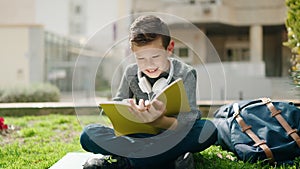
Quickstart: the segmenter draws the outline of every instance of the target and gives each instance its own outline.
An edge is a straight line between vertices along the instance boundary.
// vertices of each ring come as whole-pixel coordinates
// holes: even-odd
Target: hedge
[[[0,89],[0,103],[22,102],[58,102],[60,99],[60,92],[58,88],[57,87],[47,83],[45,84],[36,84],[25,86],[16,86],[8,88],[4,88]]]

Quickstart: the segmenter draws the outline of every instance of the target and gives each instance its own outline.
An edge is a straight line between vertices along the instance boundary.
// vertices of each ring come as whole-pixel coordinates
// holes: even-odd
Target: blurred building
[[[126,41],[123,37],[128,30],[128,26],[135,17],[127,17],[131,14],[138,14],[148,12],[156,12],[184,19],[192,24],[200,30],[202,34],[186,26],[185,22],[167,19],[171,30],[172,36],[177,37],[174,54],[189,64],[193,65],[198,71],[199,94],[198,99],[245,99],[266,96],[282,99],[295,98],[293,86],[289,84],[288,74],[290,54],[290,50],[282,46],[282,42],[286,40],[285,19],[286,11],[285,2],[281,0],[255,0],[251,1],[239,0],[116,0],[109,1],[89,0],[26,0],[22,1],[16,0],[0,0],[0,33],[1,37],[0,56],[1,65],[0,70],[1,77],[6,77],[0,79],[0,87],[9,86],[19,84],[25,85],[37,82],[49,82],[56,85],[64,92],[70,92],[76,90],[100,89],[104,85],[109,85],[104,81],[111,81],[113,71],[115,80],[119,79],[123,69],[119,67],[119,57],[128,55],[128,47],[124,46]],[[104,66],[99,67],[99,57],[103,57],[103,54],[107,55]],[[74,70],[79,77],[74,85]],[[212,57],[215,53],[219,57]],[[118,42],[118,38],[124,41]],[[89,80],[97,78],[93,81]]]
[[[217,99],[222,99],[225,97],[228,99],[245,99],[254,98],[260,96],[266,96],[278,98],[282,98],[296,97],[293,86],[289,84],[288,74],[290,65],[289,60],[291,55],[290,50],[282,45],[282,42],[286,41],[286,36],[285,19],[287,10],[285,5],[285,1],[279,0],[254,0],[250,1],[240,0],[157,0],[153,1],[141,0],[132,0],[132,9],[133,13],[148,12],[160,12],[165,13],[186,19],[200,29],[210,41],[216,50],[225,72],[225,79],[219,79],[220,75],[218,71],[213,71],[219,66],[215,57],[211,57],[211,53],[207,49],[207,43],[203,38],[199,38],[199,32],[193,30],[186,27],[183,22],[171,23],[170,26],[174,36],[182,37],[175,46],[175,54],[181,57],[189,63],[199,68],[199,83],[201,96],[200,99],[209,99],[213,97]],[[208,90],[212,82],[223,84],[221,85],[215,85],[214,89]],[[201,57],[201,64],[196,58]],[[222,83],[225,80],[227,84]],[[207,76],[209,71],[210,77]]]
[[[0,58],[1,68],[0,72],[1,80],[1,86],[8,86],[12,85],[11,82],[14,82],[22,84],[26,84],[32,81],[43,81],[44,74],[43,67],[44,69],[43,46],[40,42],[43,42],[43,38],[38,37],[43,35],[42,26],[40,25],[34,24],[34,16],[32,4],[33,2],[26,3],[22,1],[15,11],[22,10],[23,7],[29,9],[22,14],[16,13],[14,17],[7,18],[8,14],[12,13],[11,8],[14,5],[10,4],[5,4],[4,5],[5,1],[1,1],[0,28],[1,45],[0,54]],[[32,63],[38,65],[37,67],[31,67]],[[33,72],[38,72],[34,74],[30,74]],[[35,50],[36,46],[39,50]],[[5,5],[5,8],[2,6]]]
[[[0,0],[0,33],[1,37],[0,56],[0,64],[1,62],[0,73],[1,77],[7,77],[0,79],[0,88],[4,88],[16,85],[28,85],[34,83],[38,83],[49,82],[59,87],[62,92],[71,92],[73,75],[75,66],[82,79],[76,86],[79,90],[83,90],[95,84],[90,84],[87,78],[94,70],[99,59],[100,54],[96,50],[84,45],[90,36],[110,22],[116,19],[121,15],[127,15],[120,12],[127,10],[119,10],[118,6],[125,3],[118,0],[114,0],[104,4],[104,1],[92,0],[23,0],[25,1],[13,0],[9,1],[5,0]],[[106,28],[101,40],[96,45],[102,46],[113,43],[114,39],[112,28]],[[84,60],[79,64],[75,64],[80,54]],[[127,5],[122,5],[125,9]]]

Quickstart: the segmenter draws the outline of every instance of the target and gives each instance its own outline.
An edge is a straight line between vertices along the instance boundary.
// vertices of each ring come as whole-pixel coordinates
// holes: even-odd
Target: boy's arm
[[[124,73],[122,77],[121,81],[116,94],[114,98],[112,99],[115,101],[121,101],[125,99],[132,98],[133,96],[133,94],[131,90],[130,91],[129,81],[130,79],[128,78],[129,74],[129,69],[127,68]]]
[[[192,70],[188,71],[183,81],[187,96],[188,96],[189,102],[191,108],[191,112],[185,115],[183,113],[180,119],[181,124],[182,123],[185,123],[190,121],[201,116],[201,112],[199,110],[197,106],[196,98],[197,78],[197,74],[195,69],[190,69]],[[150,125],[161,128],[166,129],[176,129],[178,124],[178,120],[174,117],[162,116],[161,117],[150,123]],[[183,117],[183,116],[187,116],[188,117]]]
[[[183,80],[184,85],[189,102],[191,110],[198,110],[198,108],[196,98],[197,79],[197,74],[195,69],[190,69],[192,70],[188,71],[184,79]]]
[[[149,124],[155,127],[161,128],[164,129],[168,129],[173,130],[177,128],[178,122],[176,118],[175,117],[161,116],[161,117],[150,123]]]

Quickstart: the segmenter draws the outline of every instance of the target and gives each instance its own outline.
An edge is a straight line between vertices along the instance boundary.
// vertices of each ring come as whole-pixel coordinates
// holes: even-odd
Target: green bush
[[[60,98],[60,92],[58,88],[57,87],[50,84],[32,84],[34,85],[24,86],[17,86],[9,88],[4,89],[0,89],[0,102],[4,103],[19,102],[58,102]]]
[[[286,0],[286,5],[288,9],[287,14],[286,23],[285,23],[288,33],[288,38],[287,42],[284,42],[284,45],[290,48],[292,52],[291,65],[290,72],[293,83],[297,86],[300,86],[300,1],[298,0]]]

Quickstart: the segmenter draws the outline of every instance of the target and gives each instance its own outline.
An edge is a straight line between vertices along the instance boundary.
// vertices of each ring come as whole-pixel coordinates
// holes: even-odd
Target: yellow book
[[[126,102],[118,101],[108,101],[106,102],[100,102],[100,106],[104,111],[111,121],[114,129],[117,136],[138,133],[156,134],[161,130],[145,123],[139,123],[137,118],[129,111],[130,104]],[[166,105],[166,110],[165,115],[168,116],[176,115],[180,112],[190,112],[190,108],[188,99],[183,83],[182,79],[179,78],[164,88],[161,92],[156,95],[154,99],[161,101]]]

